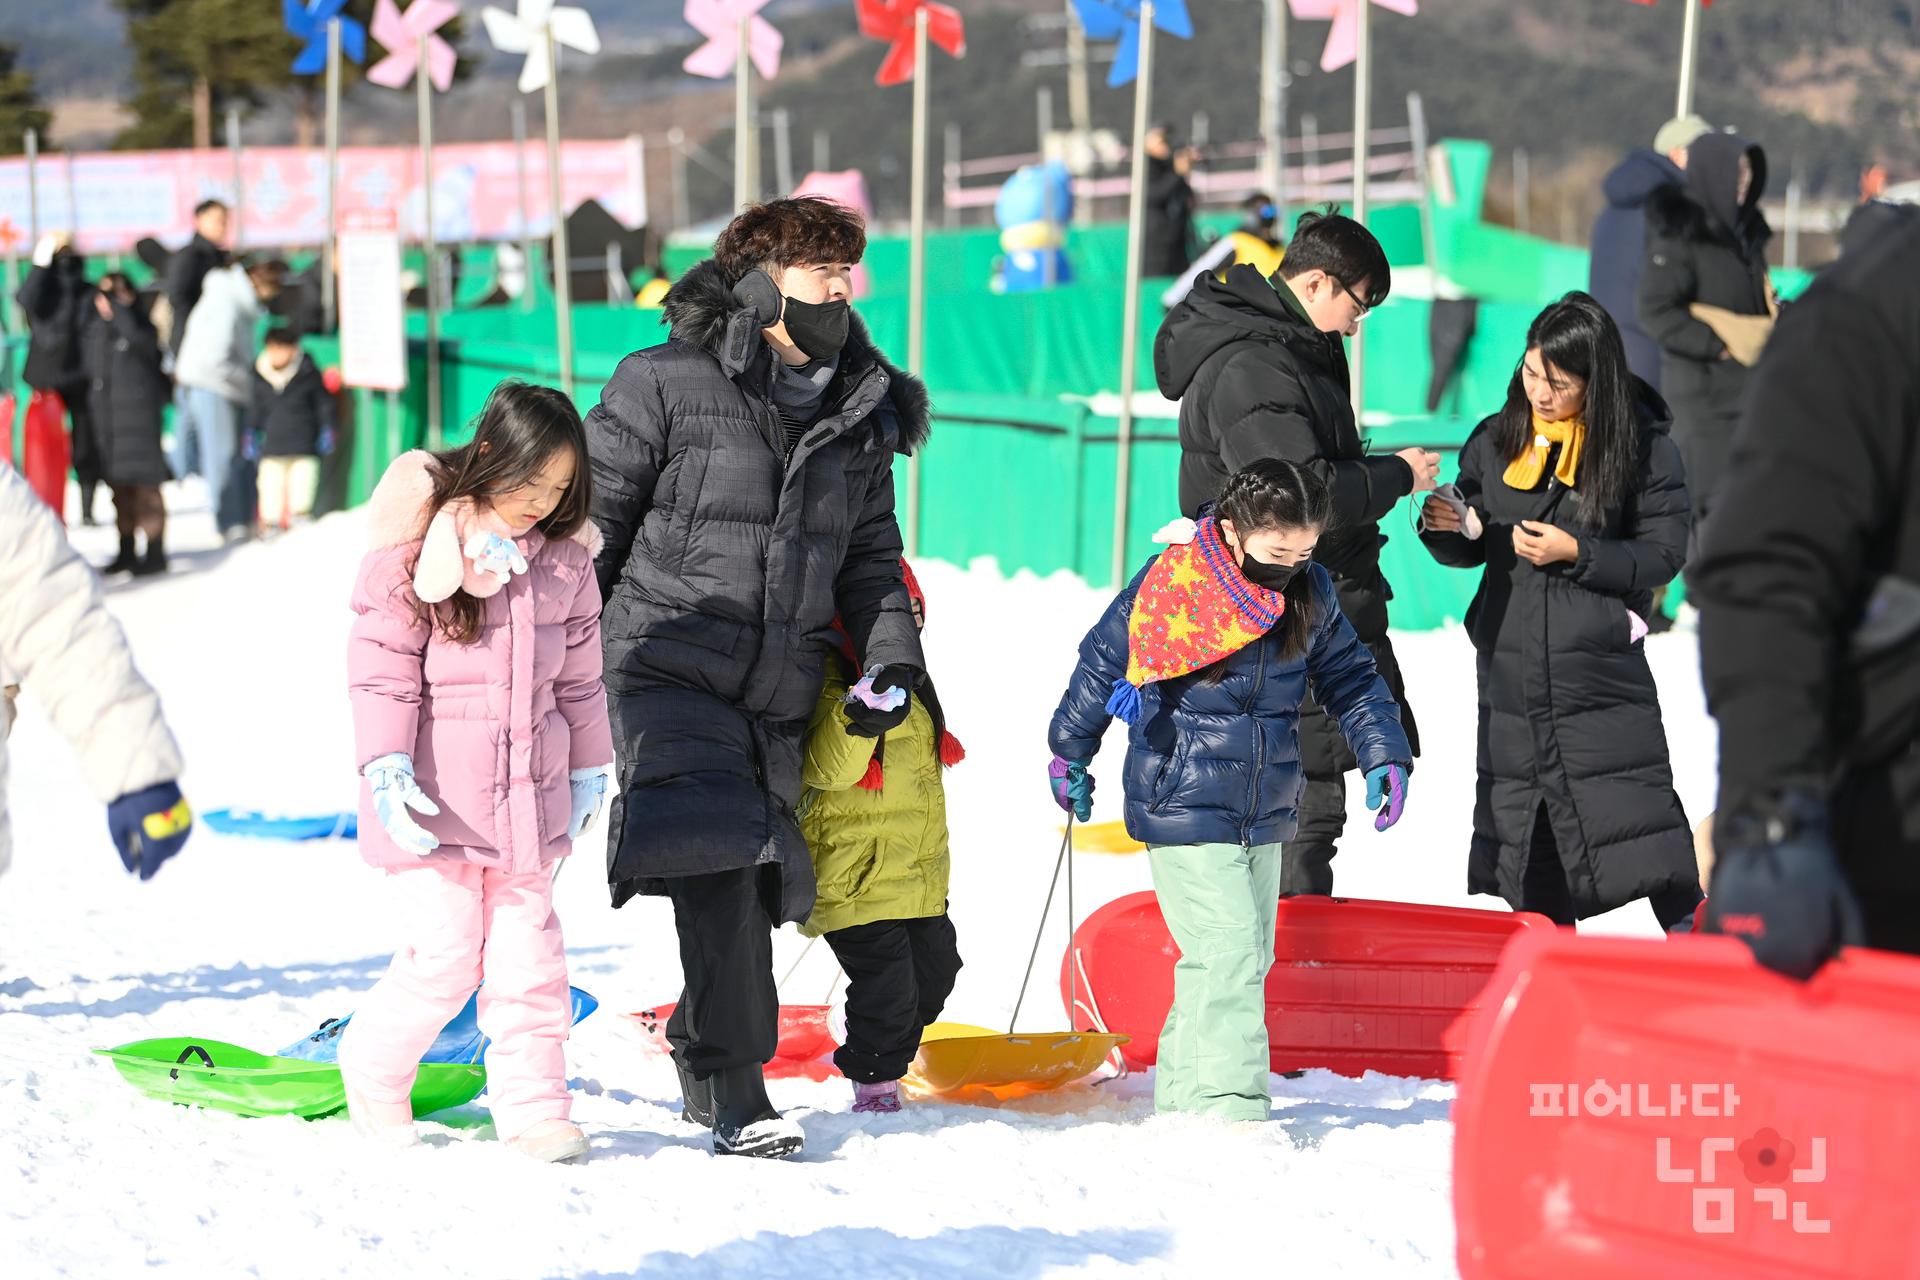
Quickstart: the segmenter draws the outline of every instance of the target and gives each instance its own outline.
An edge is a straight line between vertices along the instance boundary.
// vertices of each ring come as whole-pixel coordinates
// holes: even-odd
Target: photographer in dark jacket
[[[1165,125],[1150,129],[1145,138],[1147,184],[1142,243],[1142,275],[1149,277],[1175,276],[1183,272],[1196,256],[1197,238],[1193,216],[1195,196],[1190,177],[1201,153],[1195,148],[1175,145]]]
[[[901,566],[902,540],[894,515],[893,458],[925,440],[929,414],[923,384],[887,363],[848,304],[851,268],[865,253],[865,228],[857,213],[829,201],[801,197],[748,207],[719,236],[714,258],[690,268],[664,302],[671,340],[625,358],[586,419],[594,490],[592,515],[605,540],[595,563],[604,600],[605,675],[619,766],[607,866],[616,908],[636,893],[663,893],[672,900],[686,988],[667,1027],[690,1118],[712,1126],[716,1153],[782,1157],[801,1150],[802,1132],[768,1103],[761,1071],[777,1049],[778,1001],[772,971],[771,932],[777,923],[806,919],[816,896],[810,859],[796,820],[804,737],[821,691],[837,615],[868,668],[849,703],[848,718],[874,738],[903,723],[924,665]]]
[[[1715,511],[1717,492],[1753,364],[1770,326],[1774,305],[1764,252],[1771,233],[1758,208],[1768,178],[1764,151],[1744,138],[1708,132],[1689,146],[1685,187],[1660,187],[1648,201],[1648,260],[1639,285],[1638,310],[1642,328],[1663,347],[1661,390],[1673,414],[1675,439],[1682,449],[1695,523],[1694,549]]]
[[[1342,335],[1352,335],[1366,314],[1385,300],[1392,284],[1386,254],[1364,226],[1336,213],[1303,215],[1278,276],[1271,282],[1247,265],[1230,268],[1223,282],[1205,275],[1164,321],[1155,343],[1155,372],[1162,395],[1180,400],[1180,506],[1192,518],[1238,470],[1262,458],[1282,458],[1308,467],[1332,492],[1333,518],[1314,555],[1330,574],[1342,608],[1401,707],[1401,723],[1417,755],[1419,741],[1387,630],[1390,589],[1379,569],[1380,520],[1402,497],[1434,488],[1439,456],[1418,447],[1383,456],[1368,456],[1355,422]],[[1359,766],[1337,726],[1311,698],[1301,713],[1301,757],[1307,780],[1300,800],[1297,834],[1285,846],[1282,893],[1332,893],[1331,865],[1346,816],[1344,775]]]
[[[22,378],[31,389],[54,392],[66,406],[70,427],[70,456],[80,490],[82,524],[94,525],[93,503],[101,479],[96,435],[92,419],[82,339],[93,305],[94,288],[85,277],[85,263],[65,233],[47,233],[35,245],[31,267],[16,296],[29,328],[29,345]]]
[[[1914,353],[1920,349],[1920,227],[1912,217],[1888,216],[1881,234],[1849,250],[1786,311],[1758,369],[1728,467],[1719,511],[1692,576],[1700,613],[1701,658],[1709,706],[1720,728],[1720,795],[1705,929],[1743,937],[1763,964],[1805,979],[1847,942],[1920,954],[1920,407]]]

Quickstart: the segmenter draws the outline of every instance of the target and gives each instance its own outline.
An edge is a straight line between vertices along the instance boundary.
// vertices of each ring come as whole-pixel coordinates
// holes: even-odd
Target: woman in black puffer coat
[[[80,344],[100,478],[111,488],[119,536],[119,555],[101,571],[156,575],[168,567],[164,548],[165,508],[160,485],[173,478],[162,447],[162,410],[171,392],[162,367],[159,335],[126,276],[116,272],[105,275],[83,311]],[[144,536],[145,548],[136,552],[136,535]]]
[[[1685,184],[1659,188],[1647,201],[1647,261],[1638,290],[1638,313],[1642,328],[1662,347],[1662,392],[1671,408],[1674,433],[1684,457],[1696,531],[1704,529],[1728,454],[1751,369],[1731,352],[1714,327],[1695,314],[1695,305],[1719,308],[1738,317],[1767,317],[1773,309],[1764,251],[1772,233],[1758,207],[1767,183],[1766,158],[1761,148],[1735,135],[1708,133],[1689,147]]]
[[[1685,473],[1659,395],[1629,373],[1618,328],[1594,298],[1576,291],[1537,316],[1503,410],[1480,424],[1461,451],[1458,489],[1470,513],[1466,522],[1438,495],[1426,500],[1422,540],[1441,564],[1484,571],[1465,623],[1479,657],[1479,771],[1467,887],[1568,924],[1648,897],[1663,929],[1685,928],[1700,898],[1689,825],[1674,789],[1655,682],[1640,642],[1652,594],[1680,569],[1690,523]]]

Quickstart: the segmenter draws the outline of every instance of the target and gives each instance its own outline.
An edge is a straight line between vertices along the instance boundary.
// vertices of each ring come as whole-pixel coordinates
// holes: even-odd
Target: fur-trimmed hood
[[[668,293],[662,306],[672,341],[689,344],[707,352],[736,380],[773,357],[750,313],[736,303],[731,286],[715,259],[706,259],[690,268]],[[931,427],[931,404],[924,381],[892,364],[878,348],[858,310],[852,310],[849,336],[841,356],[836,385],[850,385],[872,367],[883,369],[888,377],[888,397],[899,421],[900,437],[895,446],[902,453],[916,453],[928,439]],[[836,394],[830,387],[829,400]]]
[[[421,553],[413,575],[415,594],[425,603],[438,603],[462,589],[481,599],[498,593],[509,579],[502,572],[479,569],[473,560],[486,534],[495,534],[513,543],[522,558],[510,572],[526,572],[525,564],[545,546],[547,536],[536,528],[519,535],[489,508],[466,498],[446,503],[437,512],[430,509],[434,491],[432,454],[413,449],[397,457],[388,468],[368,502],[368,546],[375,551],[421,540]],[[601,548],[599,528],[589,519],[568,540],[584,547],[590,560]]]
[[[1768,180],[1765,153],[1758,145],[1732,134],[1705,134],[1689,148],[1689,163],[1681,183],[1656,187],[1645,203],[1651,234],[1699,242],[1739,243],[1750,252],[1759,250],[1771,237],[1771,229],[1758,209]],[[1744,202],[1737,200],[1739,162],[1744,155],[1750,165],[1751,177]]]

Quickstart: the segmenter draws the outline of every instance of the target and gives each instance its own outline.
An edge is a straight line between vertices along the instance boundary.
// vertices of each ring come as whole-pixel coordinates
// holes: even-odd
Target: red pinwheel
[[[861,32],[872,39],[889,42],[890,48],[876,76],[876,83],[884,87],[908,82],[916,75],[915,56],[916,12],[923,8],[927,12],[928,40],[956,58],[965,56],[965,37],[962,16],[952,7],[927,0],[855,0]]]

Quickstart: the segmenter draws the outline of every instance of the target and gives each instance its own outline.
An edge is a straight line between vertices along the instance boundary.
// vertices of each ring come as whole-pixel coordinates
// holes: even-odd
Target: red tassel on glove
[[[879,757],[875,756],[868,763],[866,771],[856,785],[858,788],[876,792],[882,790],[883,784],[883,768]]]
[[[942,730],[938,752],[941,765],[950,768],[965,760],[966,755],[965,749],[957,738],[949,731]]]

